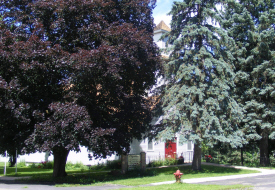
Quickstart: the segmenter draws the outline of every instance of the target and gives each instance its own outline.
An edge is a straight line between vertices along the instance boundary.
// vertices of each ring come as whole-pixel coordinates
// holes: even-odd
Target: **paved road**
[[[228,185],[238,184],[249,185],[254,186],[253,190],[275,190],[275,170],[268,169],[250,168],[239,166],[228,166],[231,167],[242,169],[257,170],[261,172],[262,173],[247,174],[231,176],[215,177],[213,179],[209,178],[205,178],[201,180],[199,179],[195,180],[194,178],[195,182],[191,180],[186,183],[190,183],[207,184]],[[216,164],[211,164],[214,165]]]
[[[0,190],[24,190],[22,189],[31,190],[53,190],[51,189],[60,190],[102,190],[113,189],[117,189],[126,187],[127,186],[119,185],[112,185],[94,186],[86,186],[68,187],[56,187],[53,185],[32,184],[16,184],[4,183],[0,181]]]
[[[200,182],[197,184],[209,184],[226,185],[241,184],[246,185],[250,185],[254,186],[254,189],[257,190],[275,190],[275,174],[269,174],[267,175],[262,175],[258,176],[241,178],[231,179],[221,180],[204,182]]]
[[[108,184],[100,186],[87,186],[67,187],[56,187],[55,185],[43,184],[25,184],[24,182],[18,181],[14,181],[19,178],[17,177],[10,177],[0,176],[0,190],[24,190],[22,189],[31,190],[53,190],[51,189],[60,190],[101,190],[114,189],[118,189],[126,187],[130,187],[128,186],[120,185],[116,185]]]

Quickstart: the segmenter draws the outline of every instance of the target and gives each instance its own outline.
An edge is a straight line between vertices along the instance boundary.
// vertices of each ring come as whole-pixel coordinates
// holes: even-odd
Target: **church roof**
[[[160,30],[160,29],[168,31],[172,31],[171,30],[164,22],[165,21],[161,21],[154,29],[154,32],[156,30]]]

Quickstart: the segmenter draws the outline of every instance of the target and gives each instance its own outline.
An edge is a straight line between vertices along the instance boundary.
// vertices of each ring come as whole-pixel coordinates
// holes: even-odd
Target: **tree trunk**
[[[267,134],[264,130],[262,133],[262,137],[260,141],[260,165],[263,166],[268,166],[269,164],[269,158],[268,143],[268,132]]]
[[[65,171],[65,167],[67,159],[68,153],[69,155],[69,150],[68,150],[63,147],[57,147],[53,149],[54,162],[53,177],[62,177],[67,176],[67,173]]]
[[[9,162],[10,160],[10,167],[14,167],[16,163],[16,154],[12,154],[14,155],[10,155]]]
[[[199,143],[195,143],[194,146],[194,151],[192,165],[192,169],[195,170],[201,170],[201,148]]]
[[[243,152],[243,148],[241,148],[241,164],[243,167],[244,163],[243,165],[244,161]]]

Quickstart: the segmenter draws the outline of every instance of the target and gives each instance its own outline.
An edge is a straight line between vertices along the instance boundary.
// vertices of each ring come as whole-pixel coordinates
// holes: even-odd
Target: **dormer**
[[[165,48],[165,44],[167,40],[167,38],[160,41],[159,40],[162,35],[172,30],[163,22],[165,21],[161,21],[154,29],[154,41],[158,46],[160,48]]]
[[[154,41],[159,48],[161,49],[166,48],[166,43],[168,39],[169,38],[166,38],[160,41],[161,40],[159,40],[162,35],[166,33],[171,31],[171,29],[166,25],[164,21],[161,21],[154,29]],[[162,57],[167,57],[169,56],[169,52],[168,54],[166,53],[161,53]],[[169,44],[168,46],[170,46]]]

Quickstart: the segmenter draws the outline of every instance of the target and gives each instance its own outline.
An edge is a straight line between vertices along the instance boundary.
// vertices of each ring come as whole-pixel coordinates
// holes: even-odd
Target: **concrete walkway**
[[[185,183],[193,183],[191,184],[199,183],[208,182],[225,180],[236,179],[261,176],[268,175],[275,175],[275,170],[267,169],[255,168],[240,166],[234,166],[221,164],[207,163],[201,163],[204,165],[209,165],[225,167],[229,167],[239,169],[256,170],[260,172],[261,173],[243,174],[226,176],[212,177],[201,178],[183,179],[182,182]],[[148,184],[150,185],[154,185],[171,184],[176,182],[174,181],[165,181],[167,182],[163,182]]]

